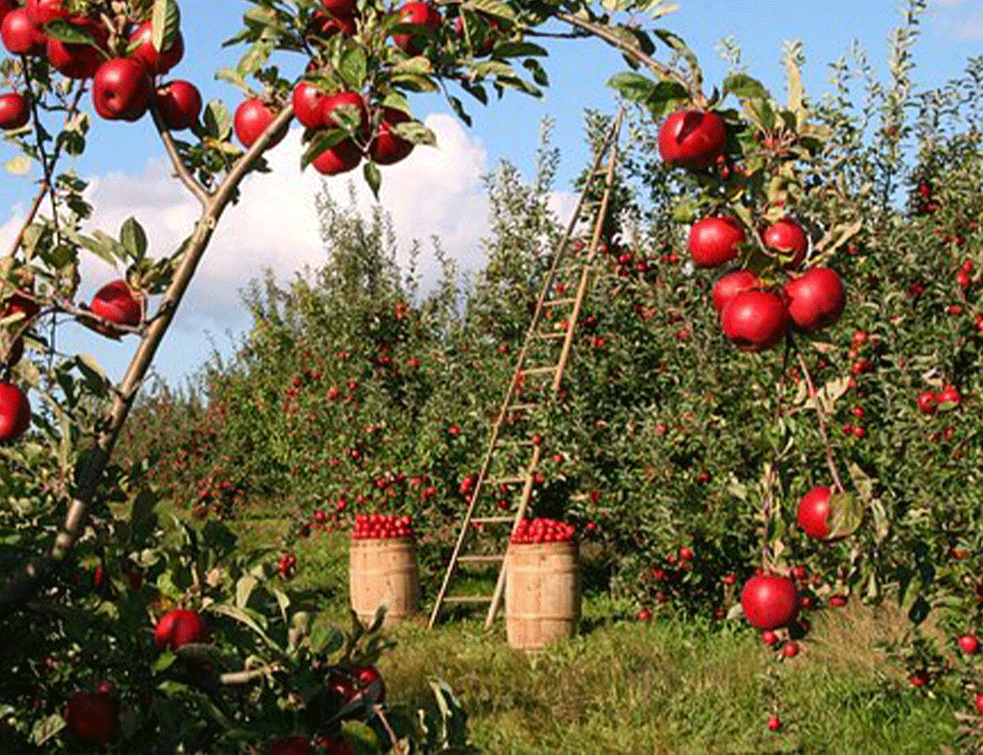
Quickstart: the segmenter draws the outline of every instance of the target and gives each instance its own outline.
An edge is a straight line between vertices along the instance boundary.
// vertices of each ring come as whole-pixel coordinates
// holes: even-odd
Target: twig
[[[654,59],[650,56],[627,44],[608,28],[604,26],[569,13],[557,13],[558,19],[578,28],[583,29],[606,42],[647,67],[664,80],[674,81],[690,91],[689,83],[678,72]],[[699,107],[705,107],[707,103],[705,96],[700,92],[695,92],[693,98],[694,103]]]
[[[207,191],[190,173],[178,154],[172,135],[162,119],[156,105],[156,98],[151,98],[151,113],[156,127],[175,170],[176,175],[190,192],[199,200],[203,208],[207,208],[211,196]]]
[[[812,380],[811,374],[801,353],[797,349],[797,360],[805,378],[808,392],[813,401],[818,417],[819,432],[824,445],[827,464],[831,473],[836,492],[843,493],[845,489],[838,473],[833,455],[826,424],[825,413]]]
[[[246,684],[274,673],[281,670],[278,666],[265,666],[261,668],[248,671],[234,672],[219,674],[218,679],[221,684],[228,686]]]
[[[397,740],[395,735],[384,713],[383,707],[379,704],[374,704],[372,707],[373,712],[377,715],[385,730],[390,739],[396,755],[409,755],[408,750],[403,747]]]

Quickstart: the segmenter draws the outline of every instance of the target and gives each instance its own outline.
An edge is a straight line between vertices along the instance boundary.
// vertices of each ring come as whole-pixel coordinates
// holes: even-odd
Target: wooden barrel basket
[[[417,613],[419,606],[419,572],[417,563],[415,538],[410,537],[398,538],[374,538],[352,539],[350,543],[350,593],[351,607],[366,626],[372,621],[379,606],[384,603],[388,606],[384,626]]]
[[[513,649],[538,650],[556,640],[573,637],[576,633],[581,613],[581,597],[577,545],[573,542],[550,542],[535,544],[509,544],[505,597],[506,626],[508,643]]]

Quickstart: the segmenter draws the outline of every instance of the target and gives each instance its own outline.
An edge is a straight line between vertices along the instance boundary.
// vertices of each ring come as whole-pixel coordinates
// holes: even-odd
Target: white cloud
[[[313,201],[322,186],[322,177],[312,169],[300,172],[300,129],[294,129],[267,157],[273,171],[246,178],[239,203],[226,209],[160,356],[166,360],[161,371],[170,377],[185,373],[191,365],[202,361],[212,352],[203,332],[239,331],[248,322],[237,292],[270,266],[283,282],[305,265],[318,266],[326,260]],[[488,206],[481,175],[488,170],[486,150],[480,142],[449,116],[437,114],[425,119],[437,136],[438,148],[419,147],[402,163],[383,169],[382,205],[390,215],[402,254],[407,254],[415,238],[423,243],[424,256],[419,262],[424,279],[436,275],[436,261],[427,258],[430,236],[437,235],[446,253],[471,270],[481,264],[479,238],[488,232]],[[153,256],[168,253],[191,233],[200,206],[171,174],[169,163],[159,159],[147,162],[138,173],[113,172],[90,180],[89,199],[97,209],[92,225],[116,236],[124,219],[133,216],[146,228]],[[132,338],[118,346],[85,331],[62,342],[63,348],[93,348],[114,375],[120,370],[132,346]],[[350,179],[355,181],[357,205],[365,213],[374,202],[358,171],[327,181],[327,190],[340,204],[347,204]],[[86,255],[80,298],[85,300],[117,273],[92,255]],[[0,243],[8,246],[23,219],[25,207],[13,207],[13,214],[0,229]]]

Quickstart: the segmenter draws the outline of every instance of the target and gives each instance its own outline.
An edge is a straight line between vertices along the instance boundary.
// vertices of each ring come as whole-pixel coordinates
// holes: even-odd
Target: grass
[[[800,656],[779,665],[753,634],[737,622],[722,629],[696,621],[682,622],[666,616],[644,624],[631,619],[632,608],[597,594],[585,596],[584,613],[589,632],[532,656],[508,648],[502,620],[491,633],[484,633],[481,617],[444,622],[435,632],[426,629],[424,616],[393,628],[398,648],[379,663],[394,702],[418,707],[431,702],[427,679],[440,676],[450,684],[468,712],[472,739],[483,751],[496,755],[626,755],[660,753],[880,753],[924,755],[955,746],[956,724],[951,704],[908,688],[901,674],[870,646],[874,640],[895,637],[903,625],[899,615],[858,606],[815,616],[813,629]],[[344,534],[306,540],[296,550],[302,569],[295,586],[320,592],[327,621],[347,625],[347,552]],[[243,528],[244,540],[270,543],[278,524],[253,521]],[[784,721],[781,732],[769,732],[765,723],[772,714]]]

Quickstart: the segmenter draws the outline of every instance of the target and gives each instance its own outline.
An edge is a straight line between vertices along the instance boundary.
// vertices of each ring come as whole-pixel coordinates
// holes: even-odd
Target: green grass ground
[[[945,702],[909,688],[899,673],[870,645],[874,640],[893,636],[901,625],[896,616],[854,607],[815,617],[814,627],[799,656],[781,665],[739,621],[722,629],[660,616],[648,624],[633,620],[634,607],[618,604],[602,595],[587,595],[583,612],[590,631],[533,657],[508,648],[502,620],[491,634],[483,632],[481,617],[445,622],[435,631],[426,630],[424,617],[396,627],[392,633],[399,646],[380,663],[394,702],[425,706],[431,699],[427,679],[440,676],[450,684],[467,710],[473,742],[492,755],[626,755],[660,753],[881,753],[927,755],[955,745],[954,710]],[[347,538],[343,534],[306,540],[298,549],[297,587],[315,588],[323,595],[325,620],[347,625]],[[242,534],[255,542],[270,542],[279,524],[252,520]],[[775,713],[784,721],[781,732],[769,732],[765,721]]]

